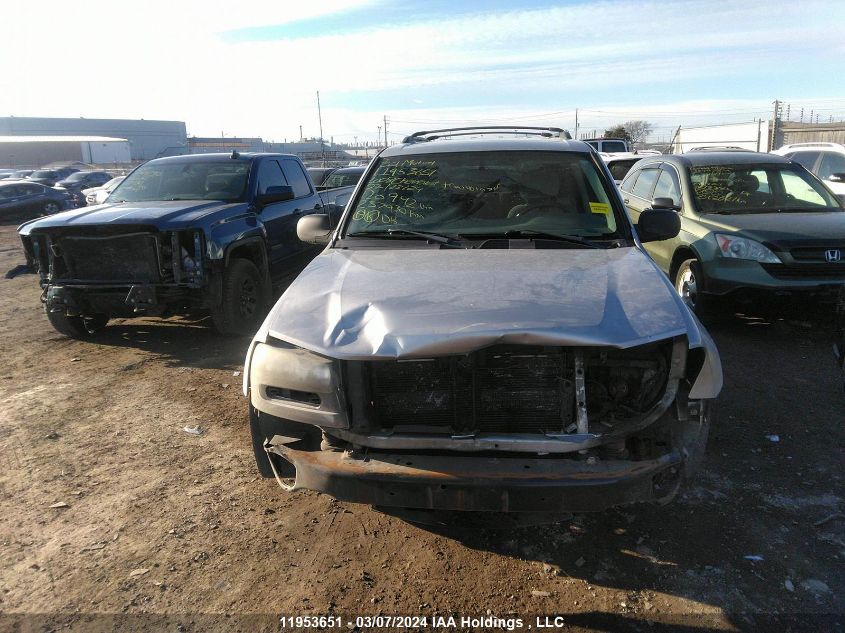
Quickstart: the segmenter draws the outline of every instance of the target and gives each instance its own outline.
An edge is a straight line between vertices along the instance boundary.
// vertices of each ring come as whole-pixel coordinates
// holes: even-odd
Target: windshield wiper
[[[431,232],[411,230],[407,229],[387,229],[389,230],[367,231],[348,233],[346,237],[390,237],[394,235],[407,235],[419,237],[439,244],[457,248],[464,248],[462,242],[455,237]]]
[[[605,249],[609,247],[574,235],[561,234],[532,230],[516,230],[504,232],[501,236],[510,239],[516,238],[537,239],[542,239],[565,242],[584,246],[589,248],[600,249]]]

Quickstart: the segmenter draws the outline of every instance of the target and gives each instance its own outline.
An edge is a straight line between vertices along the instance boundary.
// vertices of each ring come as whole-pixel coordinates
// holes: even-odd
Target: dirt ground
[[[845,394],[830,351],[831,332],[824,326],[734,318],[711,327],[724,361],[725,381],[704,471],[678,500],[666,507],[635,506],[534,527],[486,528],[467,523],[423,528],[364,506],[342,503],[315,493],[288,494],[255,472],[240,376],[247,339],[222,339],[204,324],[175,319],[113,321],[97,342],[78,342],[56,335],[43,315],[35,274],[0,280],[0,631],[139,630],[151,631],[279,630],[279,616],[342,615],[342,630],[355,628],[355,615],[395,614],[428,616],[454,615],[460,631],[460,617],[522,618],[522,630],[538,628],[537,615],[558,614],[564,631],[845,631],[845,491],[842,478],[845,461]],[[13,226],[0,226],[0,273],[23,262]],[[182,430],[195,424],[205,429],[198,437]]]

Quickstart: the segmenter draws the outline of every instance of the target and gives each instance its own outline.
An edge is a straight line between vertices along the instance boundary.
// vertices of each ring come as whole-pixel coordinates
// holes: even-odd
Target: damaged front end
[[[152,227],[121,225],[76,227],[35,230],[21,237],[28,261],[38,270],[43,291],[42,300],[49,312],[61,312],[69,316],[103,314],[113,317],[128,317],[142,315],[160,316],[170,309],[203,305],[203,289],[208,285],[204,269],[204,238],[200,231],[158,231]]]
[[[494,344],[466,353],[418,358],[343,360],[326,357],[271,337],[264,332],[257,335],[246,360],[245,390],[250,397],[253,432],[279,482],[288,490],[307,489],[325,492],[341,500],[409,508],[519,512],[563,512],[597,510],[640,501],[668,502],[676,493],[684,476],[696,468],[702,458],[709,426],[709,402],[721,388],[721,371],[715,346],[706,334],[692,345],[684,335],[626,348],[576,345]]]

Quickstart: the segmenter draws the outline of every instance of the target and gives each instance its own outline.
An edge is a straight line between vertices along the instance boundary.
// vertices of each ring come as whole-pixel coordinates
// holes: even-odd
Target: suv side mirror
[[[832,182],[842,183],[845,182],[845,173],[832,173],[828,178],[829,181]]]
[[[672,198],[666,197],[658,197],[653,200],[652,205],[652,209],[668,209],[676,211],[680,210],[680,205],[676,204]]]
[[[257,196],[256,201],[261,207],[269,204],[291,200],[295,198],[292,186],[272,186],[267,188],[266,192]]]
[[[676,237],[680,231],[681,225],[680,219],[678,215],[674,210],[663,208],[654,208],[644,210],[640,215],[636,228],[641,243],[667,240]]]
[[[331,219],[328,214],[309,214],[299,219],[297,226],[297,235],[300,240],[306,243],[323,245],[328,244],[332,232]]]

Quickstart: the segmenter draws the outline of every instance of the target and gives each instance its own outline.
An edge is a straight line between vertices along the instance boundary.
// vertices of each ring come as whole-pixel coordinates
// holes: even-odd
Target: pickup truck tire
[[[89,317],[69,316],[60,311],[47,311],[47,317],[51,324],[57,332],[71,338],[80,339],[86,339],[100,331],[105,327],[109,319],[107,315],[103,314],[97,314]]]
[[[218,332],[228,335],[253,335],[260,325],[264,317],[268,293],[265,281],[258,269],[251,261],[237,258],[230,261],[224,273],[221,302],[212,312],[213,323]]]

